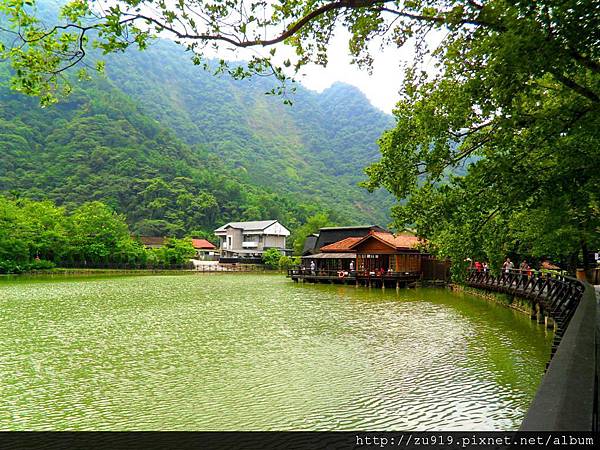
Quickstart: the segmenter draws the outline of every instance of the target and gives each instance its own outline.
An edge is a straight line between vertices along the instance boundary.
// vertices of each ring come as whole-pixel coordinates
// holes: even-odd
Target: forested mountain
[[[385,128],[392,126],[392,118],[371,106],[362,93],[350,85],[336,84],[320,94],[298,87],[291,106],[285,105],[280,97],[264,95],[276,81],[262,78],[235,82],[226,76],[216,77],[192,64],[188,55],[170,41],[158,41],[144,52],[133,51],[107,58],[106,76],[75,84],[71,95],[52,107],[41,109],[36,100],[12,92],[7,88],[8,67],[0,67],[0,191],[37,199],[47,198],[71,208],[89,200],[101,200],[125,215],[133,231],[143,234],[182,235],[195,230],[210,230],[226,221],[276,218],[294,229],[319,211],[328,212],[332,221],[347,224],[363,222],[387,224],[391,198],[382,192],[370,194],[358,187],[363,168],[378,157],[376,140]]]
[[[274,86],[275,80],[269,78],[235,81],[226,76],[217,77],[190,64],[188,55],[179,47],[167,41],[158,41],[149,51],[113,56],[107,60],[107,76],[139,104],[144,112],[176,132],[177,136],[191,146],[201,144],[212,155],[218,156],[228,168],[253,183],[274,187],[280,192],[300,192],[310,195],[315,202],[334,204],[341,199],[350,208],[359,208],[357,218],[374,215],[382,219],[381,207],[370,208],[367,194],[354,185],[363,178],[362,172],[365,166],[379,156],[376,141],[383,131],[393,125],[393,119],[373,107],[359,90],[351,86],[339,83],[320,94],[298,87],[296,94],[291,97],[293,106],[284,105],[280,97],[264,95]]]

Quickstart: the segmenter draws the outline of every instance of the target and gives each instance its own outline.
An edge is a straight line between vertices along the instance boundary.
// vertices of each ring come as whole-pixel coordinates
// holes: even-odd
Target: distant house
[[[206,239],[192,239],[192,244],[196,252],[198,259],[207,259],[207,257],[214,256],[217,252],[217,247]]]
[[[290,253],[286,248],[286,238],[290,235],[290,231],[282,225],[276,220],[267,220],[265,221],[231,222],[216,229],[213,233],[220,238],[220,242],[219,251],[221,258],[260,258],[267,249],[275,248],[284,253]]]
[[[211,256],[217,253],[217,247],[205,239],[191,239],[192,245],[196,251],[197,255],[199,259],[206,259],[207,256]],[[146,236],[139,236],[139,239],[146,249],[156,249],[160,248],[164,246],[168,238],[164,237]]]
[[[143,236],[139,236],[139,241],[143,244],[145,248],[160,248],[164,246],[166,239],[165,237]]]
[[[303,251],[303,256],[319,253],[321,248],[344,239],[352,237],[363,237],[369,234],[371,231],[376,232],[388,232],[383,228],[376,225],[365,225],[361,226],[329,227],[321,228],[318,234],[309,236],[305,241]]]

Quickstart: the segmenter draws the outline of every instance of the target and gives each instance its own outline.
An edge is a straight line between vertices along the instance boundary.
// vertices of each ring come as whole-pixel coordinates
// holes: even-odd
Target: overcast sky
[[[329,46],[327,67],[312,65],[306,65],[295,79],[300,82],[306,87],[320,92],[338,80],[355,86],[363,92],[374,106],[387,113],[391,113],[399,98],[399,92],[402,82],[402,64],[414,60],[414,48],[410,40],[401,48],[390,46],[381,49],[379,42],[373,42],[370,47],[370,52],[374,62],[372,74],[350,63],[351,59],[348,49],[348,43],[349,33],[343,29],[337,31]],[[250,50],[219,52],[218,56],[228,60],[250,59],[251,53],[267,56],[269,49],[254,48]],[[294,51],[289,47],[279,43],[274,61],[282,66],[281,62],[288,57],[293,61]],[[431,32],[427,40],[430,46],[438,45],[442,38],[442,33]],[[433,63],[431,59],[422,67],[427,73],[431,71]]]
[[[382,50],[378,44],[373,44],[370,48],[374,61],[372,74],[350,63],[351,59],[348,49],[348,41],[349,33],[345,30],[339,30],[330,43],[328,54],[328,64],[326,68],[312,64],[303,67],[300,73],[294,78],[307,88],[320,92],[327,88],[337,81],[347,83],[355,86],[363,92],[374,106],[387,113],[391,113],[399,98],[398,92],[402,81],[400,65],[403,61],[411,61],[413,53],[412,47],[407,46],[401,49],[388,47]],[[207,54],[230,60],[248,60],[252,54],[257,55],[268,56],[268,49],[255,48],[250,50],[224,49],[215,54],[209,50]],[[281,67],[282,61],[287,58],[294,61],[294,51],[289,47],[278,43],[276,57],[272,60]]]
[[[410,40],[400,49],[391,45],[382,50],[379,39],[372,40],[369,47],[370,53],[374,60],[373,69],[371,74],[350,63],[351,59],[349,55],[348,44],[350,33],[342,26],[338,26],[334,31],[334,36],[329,44],[329,60],[326,68],[314,65],[305,66],[300,74],[294,78],[306,87],[320,92],[330,86],[337,81],[344,82],[355,86],[363,92],[374,106],[387,113],[391,113],[399,98],[399,92],[402,82],[402,75],[401,64],[413,61],[414,50]],[[229,48],[224,44],[216,52],[208,46],[205,50],[205,56],[222,58],[228,60],[249,60],[252,55],[269,56],[269,48],[254,47],[249,49]],[[293,49],[282,44],[277,44],[277,56],[272,60],[282,68],[284,59],[289,59],[295,63],[295,53]],[[151,15],[157,14],[150,5],[142,6],[144,13]],[[436,33],[430,33],[428,40],[431,45],[431,39],[436,39]],[[175,0],[166,0],[166,4],[175,2]],[[429,72],[428,67],[423,68]]]
[[[306,87],[320,92],[330,86],[337,81],[344,82],[355,86],[363,92],[374,106],[387,113],[391,113],[399,98],[399,92],[402,82],[402,75],[401,64],[412,61],[414,53],[410,40],[401,49],[391,46],[381,49],[379,38],[372,41],[369,49],[374,62],[371,74],[350,63],[351,59],[349,55],[348,44],[350,33],[343,26],[338,26],[333,33],[334,37],[329,43],[329,58],[327,67],[312,65],[305,66],[295,78]],[[247,49],[229,48],[225,45],[220,47],[216,52],[208,46],[205,50],[205,56],[222,58],[228,60],[249,60],[252,55],[268,56],[270,48],[255,47]],[[277,56],[273,58],[273,62],[281,67],[284,60],[289,59],[295,63],[295,53],[293,49],[283,44],[277,44]],[[431,33],[427,40],[431,44],[432,39],[436,39],[435,33]],[[152,16],[152,8],[147,11]],[[423,68],[429,72],[428,67]],[[168,3],[175,0],[167,0]]]
[[[341,36],[334,39],[329,52],[329,65],[325,68],[313,65],[305,67],[303,76],[297,78],[306,88],[321,91],[337,81],[341,81],[356,86],[368,97],[372,104],[387,113],[391,113],[399,97],[398,91],[402,81],[400,64],[403,60],[412,59],[412,50],[408,48],[403,49],[387,48],[383,51],[377,46],[372,47],[372,51],[375,61],[372,74],[351,64],[348,52],[347,40]]]

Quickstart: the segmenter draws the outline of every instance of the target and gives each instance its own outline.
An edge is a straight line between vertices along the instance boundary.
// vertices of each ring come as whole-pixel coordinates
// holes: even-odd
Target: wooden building
[[[394,235],[390,233],[382,232],[371,232],[368,235],[351,245],[350,250],[356,251],[356,267],[358,272],[372,272],[379,273],[383,272],[421,274],[421,261],[424,254],[419,251],[417,247],[420,241],[416,236],[407,234]]]
[[[306,237],[306,238],[303,245],[302,256],[307,256],[315,253],[316,243],[319,236],[317,233],[313,233]]]
[[[150,249],[156,249],[160,248],[164,246],[167,238],[166,237],[148,236],[139,236],[139,241],[143,244],[145,248]]]
[[[337,242],[321,247],[319,253],[308,255],[302,257],[303,267],[309,268],[313,262],[315,270],[322,274],[331,272],[346,271],[350,272],[356,270],[356,251],[349,247],[355,243],[361,240],[361,237],[348,237]]]
[[[309,236],[304,243],[303,254],[305,256],[319,253],[323,247],[339,242],[350,237],[363,237],[369,234],[372,231],[385,232],[388,231],[376,225],[365,225],[363,226],[329,227],[325,227],[320,229],[318,234]]]
[[[395,235],[385,231],[370,230],[367,235],[360,237],[349,237],[321,247],[319,253],[303,256],[301,267],[290,271],[289,276],[295,280],[341,282],[353,282],[366,285],[393,286],[405,285],[420,280],[446,280],[449,263],[437,261],[428,254],[420,251],[419,246],[421,242],[416,236],[406,233]]]

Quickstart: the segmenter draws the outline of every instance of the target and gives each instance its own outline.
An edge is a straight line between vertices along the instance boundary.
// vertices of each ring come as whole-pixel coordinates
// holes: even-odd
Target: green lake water
[[[519,313],[474,297],[441,289],[386,290],[324,285],[295,284],[280,275],[208,274],[200,275],[87,278],[22,278],[0,282],[0,430],[381,430],[516,430],[531,402],[549,356],[552,335]]]

